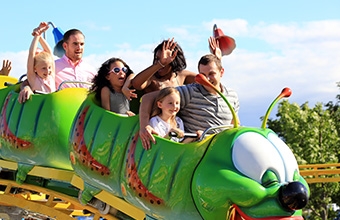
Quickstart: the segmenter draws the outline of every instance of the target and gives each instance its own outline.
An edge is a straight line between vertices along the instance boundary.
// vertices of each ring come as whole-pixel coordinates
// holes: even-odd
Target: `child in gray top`
[[[134,75],[130,68],[122,59],[118,58],[111,58],[104,62],[98,71],[98,74],[94,78],[92,82],[93,84],[89,92],[95,92],[95,97],[100,101],[101,105],[104,109],[109,110],[113,112],[125,115],[131,116],[135,115],[130,109],[130,104],[129,99],[123,93],[122,89],[125,83],[129,84]]]

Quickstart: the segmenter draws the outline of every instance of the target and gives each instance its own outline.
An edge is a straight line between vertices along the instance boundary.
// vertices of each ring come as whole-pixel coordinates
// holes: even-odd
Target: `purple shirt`
[[[92,80],[96,74],[97,74],[95,68],[91,66],[88,64],[83,62],[83,60],[80,60],[77,65],[74,65],[69,58],[65,55],[62,58],[55,60],[55,67],[56,71],[55,74],[55,78],[56,88],[58,89],[60,84],[64,81],[78,81],[87,82],[91,83]],[[62,87],[62,88],[77,87],[83,87],[87,88],[91,86],[87,84],[75,83],[64,83]]]

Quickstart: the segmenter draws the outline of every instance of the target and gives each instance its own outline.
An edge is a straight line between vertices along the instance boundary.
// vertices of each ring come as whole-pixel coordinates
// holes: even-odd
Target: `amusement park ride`
[[[138,136],[139,126],[138,115],[131,117],[124,117],[101,108],[97,100],[83,88],[67,88],[48,94],[35,94],[24,105],[17,102],[21,82],[8,76],[0,76],[1,83],[0,96],[1,117],[0,122],[0,189],[0,204],[17,207],[41,213],[53,219],[72,219],[90,216],[94,219],[192,219],[267,220],[271,219],[294,220],[302,220],[302,209],[306,206],[309,196],[309,187],[299,170],[295,157],[289,148],[274,132],[266,127],[266,122],[273,107],[282,98],[290,96],[291,90],[286,88],[274,99],[265,115],[262,126],[258,128],[240,126],[238,117],[232,109],[234,125],[216,127],[222,132],[214,134],[208,132],[214,128],[209,128],[200,141],[184,144],[157,137],[157,142],[149,151],[143,148]],[[196,78],[196,82],[215,88],[230,107],[227,99],[199,73]],[[224,37],[223,32],[214,25],[214,36],[222,42]],[[224,55],[232,52],[225,49],[223,45],[222,51]],[[226,37],[230,41],[234,43],[232,38]]]

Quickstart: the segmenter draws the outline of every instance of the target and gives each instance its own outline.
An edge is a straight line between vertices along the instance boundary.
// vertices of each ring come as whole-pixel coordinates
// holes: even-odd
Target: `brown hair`
[[[222,68],[222,63],[220,59],[216,56],[213,54],[208,54],[203,56],[202,56],[198,63],[198,70],[200,65],[207,65],[212,62],[214,62],[219,70],[223,69]]]
[[[114,91],[109,81],[106,77],[110,74],[110,68],[111,64],[117,62],[121,62],[126,68],[127,66],[128,71],[126,74],[126,78],[131,74],[133,74],[133,71],[132,71],[127,63],[121,59],[120,58],[112,57],[104,62],[99,69],[96,76],[92,79],[92,83],[93,83],[88,93],[95,92],[95,96],[97,100],[101,100],[101,91],[103,87],[108,87],[113,93]]]
[[[63,42],[67,42],[69,40],[70,36],[74,35],[79,34],[83,35],[85,39],[85,36],[80,30],[76,29],[71,29],[69,30],[68,31],[64,33],[63,38]]]

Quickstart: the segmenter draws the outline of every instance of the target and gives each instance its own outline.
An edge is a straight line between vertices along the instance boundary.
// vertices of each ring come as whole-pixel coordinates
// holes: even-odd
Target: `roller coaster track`
[[[312,183],[331,182],[340,182],[340,163],[332,163],[328,164],[315,164],[299,165],[300,174],[303,176],[308,183]]]
[[[119,219],[145,219],[145,215],[142,211],[123,200],[103,190],[95,196],[98,200],[110,206],[109,210],[106,214],[94,206],[88,205],[82,205],[76,196],[69,195],[65,190],[60,190],[56,187],[47,187],[39,183],[47,180],[51,180],[68,185],[75,191],[83,190],[84,186],[83,180],[72,171],[36,166],[28,173],[28,181],[22,184],[18,184],[14,179],[0,177],[0,205],[13,206],[48,216],[53,219],[74,219],[83,216],[91,217],[95,220],[100,219],[114,220]],[[340,182],[340,163],[334,163],[332,164],[319,164],[299,165],[300,173],[306,180],[309,184],[323,182]],[[0,166],[2,173],[9,171],[15,173],[18,167],[17,163],[0,159]]]
[[[71,219],[75,219],[82,216],[90,216],[93,220],[102,219],[112,220],[121,219],[145,219],[145,215],[142,211],[131,205],[122,199],[115,196],[105,191],[102,191],[94,197],[96,197],[97,204],[105,204],[110,206],[108,210],[104,213],[93,206],[89,205],[82,205],[76,196],[68,195],[73,193],[66,192],[66,194],[64,189],[60,190],[55,184],[46,187],[40,183],[47,180],[63,184],[75,191],[83,190],[84,184],[81,178],[76,175],[73,171],[63,170],[36,166],[29,172],[27,178],[31,180],[21,184],[19,184],[10,178],[0,178],[0,205],[13,206],[26,210],[43,214],[53,219],[60,219],[64,220]],[[2,173],[16,171],[18,166],[17,163],[0,159],[0,165]]]

